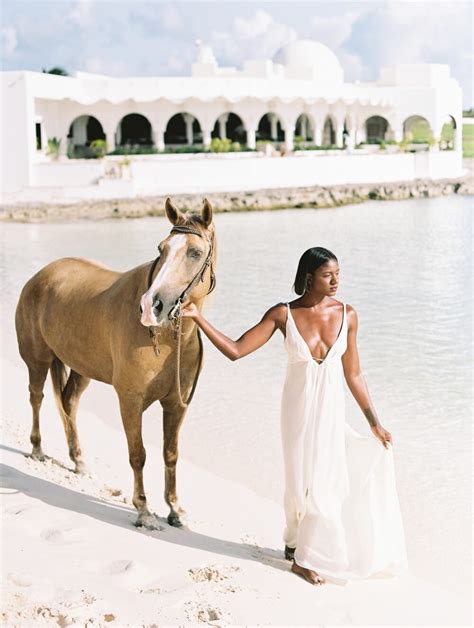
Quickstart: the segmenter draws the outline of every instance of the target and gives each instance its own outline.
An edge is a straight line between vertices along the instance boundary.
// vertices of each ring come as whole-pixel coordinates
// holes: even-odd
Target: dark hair
[[[300,295],[304,294],[306,287],[306,278],[308,273],[313,273],[318,268],[329,261],[332,260],[338,261],[336,256],[332,252],[325,248],[321,247],[312,247],[304,252],[299,261],[296,275],[293,287],[296,293]]]

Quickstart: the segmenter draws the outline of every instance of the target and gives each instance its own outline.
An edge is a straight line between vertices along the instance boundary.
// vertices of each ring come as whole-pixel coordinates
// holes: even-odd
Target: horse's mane
[[[204,233],[206,230],[203,223],[202,216],[196,213],[185,213],[185,222],[182,224],[188,226],[198,227],[198,229]]]
[[[215,249],[216,245],[215,229],[213,221],[207,228],[203,225],[203,220],[201,215],[196,213],[186,213],[184,216],[185,220],[181,225],[186,226],[197,228],[201,233],[207,237],[210,235],[213,246]]]

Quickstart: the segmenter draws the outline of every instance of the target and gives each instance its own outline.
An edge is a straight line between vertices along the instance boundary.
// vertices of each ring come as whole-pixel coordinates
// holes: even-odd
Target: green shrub
[[[152,145],[122,145],[124,146],[119,146],[109,153],[107,154],[114,155],[124,155],[157,154],[159,151]]]
[[[57,137],[51,137],[53,138],[48,138],[47,143],[48,148],[47,150],[47,154],[52,157],[51,158],[55,160],[58,159],[60,153],[61,139],[55,138]]]
[[[306,144],[308,145],[304,145],[298,146],[297,150],[317,151],[319,150],[323,151],[330,150],[344,150],[344,147],[339,147],[334,144],[324,145]]]
[[[67,152],[68,157],[72,159],[97,159],[97,154],[92,150],[90,146],[82,145],[69,145]]]
[[[205,148],[201,145],[182,145],[184,146],[168,147],[163,152],[166,154],[186,154],[190,153],[192,154],[209,152],[209,149]]]
[[[403,140],[398,143],[398,145],[401,151],[405,152],[408,151],[410,146],[411,142],[406,136]]]
[[[107,153],[107,144],[105,140],[101,139],[94,139],[90,144],[90,149],[95,156],[100,159],[104,157]]]
[[[217,137],[212,139],[210,146],[210,151],[215,153],[228,152],[231,150],[231,146],[232,142],[229,138],[219,138]]]

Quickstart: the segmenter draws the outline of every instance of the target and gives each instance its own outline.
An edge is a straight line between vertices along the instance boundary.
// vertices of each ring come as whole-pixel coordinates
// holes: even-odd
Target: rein
[[[178,400],[182,408],[186,408],[192,400],[197,384],[198,377],[201,369],[203,356],[203,345],[200,331],[197,326],[197,333],[199,345],[199,352],[198,365],[190,394],[187,400],[183,401],[181,389],[181,379],[180,375],[181,359],[181,349],[182,323],[181,306],[186,299],[190,291],[196,286],[199,281],[204,282],[204,276],[207,268],[210,267],[210,286],[206,296],[210,294],[215,288],[216,284],[216,278],[212,263],[213,249],[214,251],[213,240],[191,226],[182,225],[171,228],[170,234],[179,233],[193,234],[206,239],[209,245],[209,250],[206,258],[202,266],[185,289],[176,300],[168,315],[174,329],[173,336],[177,340],[176,355],[176,379]],[[159,357],[160,351],[157,327],[149,327],[149,333],[153,343],[155,354]],[[151,265],[148,275],[147,284],[149,290],[151,286],[154,273],[161,257],[159,255]]]

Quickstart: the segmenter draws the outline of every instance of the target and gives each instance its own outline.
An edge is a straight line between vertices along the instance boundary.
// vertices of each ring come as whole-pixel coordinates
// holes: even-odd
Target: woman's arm
[[[277,305],[271,308],[265,313],[260,322],[245,332],[236,342],[218,330],[204,318],[197,308],[193,303],[188,303],[182,309],[183,316],[192,318],[213,344],[228,358],[233,361],[243,357],[253,352],[265,344],[273,334],[277,328],[278,313],[281,307]]]
[[[374,407],[370,398],[366,382],[361,371],[358,352],[357,343],[358,318],[356,312],[353,307],[347,304],[348,328],[348,338],[347,349],[342,358],[343,367],[345,379],[352,394],[368,421],[371,428],[375,436],[381,440],[382,444],[387,448],[387,441],[392,442],[392,438],[390,433],[382,427],[378,418]]]

